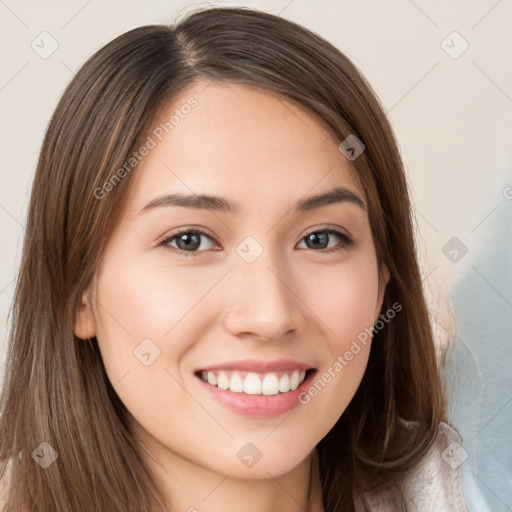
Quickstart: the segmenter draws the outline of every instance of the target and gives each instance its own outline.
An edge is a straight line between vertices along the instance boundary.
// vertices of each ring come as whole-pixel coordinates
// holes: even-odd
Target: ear
[[[96,326],[92,306],[90,294],[86,292],[82,297],[82,299],[77,311],[76,315],[74,333],[79,339],[90,339],[96,335]]]
[[[386,288],[388,283],[390,279],[390,274],[389,270],[385,264],[382,264],[382,267],[379,273],[379,288],[377,301],[376,306],[374,322],[377,321],[380,315]]]

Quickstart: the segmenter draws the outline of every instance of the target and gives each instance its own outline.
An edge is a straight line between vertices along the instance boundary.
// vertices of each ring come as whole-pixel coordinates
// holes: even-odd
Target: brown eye
[[[341,250],[354,244],[353,240],[345,234],[339,231],[331,229],[325,229],[312,232],[304,237],[303,240],[306,241],[307,248],[312,249],[319,249],[321,250],[330,249],[324,252],[330,252],[333,250]],[[329,242],[334,238],[342,241],[337,244],[329,246]]]
[[[199,253],[212,247],[208,247],[204,248],[204,244],[203,239],[206,239],[213,243],[211,237],[202,231],[194,230],[183,230],[174,234],[162,241],[159,245],[164,247],[174,252],[182,253],[186,256],[194,256]],[[201,251],[197,250],[202,247]]]

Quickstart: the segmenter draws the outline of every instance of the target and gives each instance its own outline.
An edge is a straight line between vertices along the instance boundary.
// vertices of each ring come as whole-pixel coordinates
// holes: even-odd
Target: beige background
[[[350,57],[368,78],[388,112],[400,143],[413,190],[426,282],[444,287],[454,306],[458,342],[447,378],[453,391],[452,420],[461,433],[468,456],[463,466],[465,492],[470,510],[510,511],[512,500],[512,470],[509,428],[512,414],[511,338],[512,326],[511,230],[512,208],[512,1],[341,1],[284,0],[280,1],[213,2],[209,5],[246,5],[290,18],[322,35]],[[63,89],[86,58],[114,37],[131,28],[147,23],[170,23],[193,7],[206,6],[207,2],[147,1],[28,1],[0,0],[0,35],[2,54],[0,93],[2,157],[0,199],[0,224],[2,239],[0,246],[0,363],[4,358],[8,330],[7,319],[21,247],[30,186],[45,128]],[[31,45],[41,52],[58,43],[56,50],[44,59]],[[460,248],[444,245],[455,236]],[[460,243],[468,249],[463,257]]]

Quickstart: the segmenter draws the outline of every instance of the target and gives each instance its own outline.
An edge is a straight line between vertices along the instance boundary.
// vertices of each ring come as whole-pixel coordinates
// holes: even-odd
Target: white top
[[[441,421],[438,430],[438,434],[435,442],[417,467],[407,476],[403,490],[404,495],[408,500],[406,509],[416,512],[468,512],[463,493],[462,484],[462,473],[461,468],[462,464],[467,457],[467,453],[462,447],[462,440],[460,434],[451,426]],[[391,512],[396,510],[384,491],[383,491],[379,496],[368,501],[373,512]]]

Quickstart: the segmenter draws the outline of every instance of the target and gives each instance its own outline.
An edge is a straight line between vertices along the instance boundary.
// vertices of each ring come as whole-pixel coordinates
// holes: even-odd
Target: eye
[[[186,256],[196,256],[200,248],[203,250],[209,249],[213,248],[207,243],[206,249],[202,240],[203,237],[211,242],[213,242],[212,238],[204,232],[199,230],[184,229],[166,238],[159,243],[158,246],[162,246],[173,252],[178,252]]]
[[[350,247],[354,244],[354,240],[343,232],[330,228],[311,232],[301,240],[306,241],[307,248],[312,249],[325,249],[321,252],[332,252],[342,250]],[[329,247],[329,243],[333,236],[341,241],[337,245]]]
[[[185,256],[195,256],[199,253],[205,250],[212,249],[215,245],[212,237],[203,231],[189,228],[174,233],[157,244],[163,247],[174,253],[178,253]],[[329,228],[321,230],[314,231],[303,237],[301,242],[305,240],[307,249],[319,249],[319,252],[332,252],[346,249],[355,244],[354,240],[346,234],[336,229]],[[340,240],[337,244],[333,246],[329,244],[333,238]],[[203,244],[203,239],[207,239],[210,243]]]

